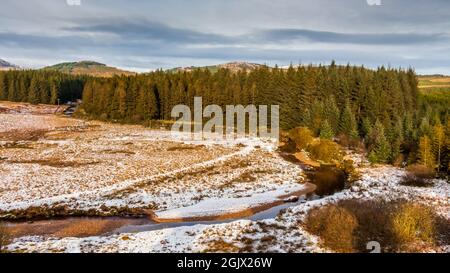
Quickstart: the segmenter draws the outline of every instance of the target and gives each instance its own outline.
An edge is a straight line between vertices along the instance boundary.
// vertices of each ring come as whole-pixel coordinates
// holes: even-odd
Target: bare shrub
[[[320,141],[310,146],[309,151],[313,159],[326,163],[338,162],[342,160],[342,154],[338,144],[330,140],[320,140]]]
[[[358,226],[358,221],[354,214],[342,207],[334,205],[329,205],[319,209],[311,210],[306,219],[306,226],[308,231],[321,237],[325,245],[336,251],[349,253],[350,252],[355,252],[354,243],[354,236],[353,234]]]
[[[431,244],[434,243],[435,235],[436,216],[430,208],[424,205],[409,203],[403,203],[398,206],[392,217],[392,230],[396,243],[401,246],[401,248],[408,250],[409,246],[422,242]]]
[[[413,165],[409,167],[408,166],[406,175],[405,175],[400,183],[400,184],[405,186],[424,187],[429,187],[433,186],[433,184],[432,179],[436,177],[435,176],[436,174],[434,170],[426,166],[422,165]]]
[[[313,141],[314,140],[312,132],[308,128],[304,127],[300,127],[293,129],[289,132],[289,136],[291,140],[295,143],[297,150],[300,151],[307,148]]]
[[[386,252],[420,252],[439,245],[448,245],[450,234],[450,221],[439,216],[428,206],[400,200],[388,202],[376,201],[344,200],[335,204],[313,209],[309,212],[305,221],[305,228],[310,232],[321,237],[323,245],[339,252],[350,252],[354,251],[365,252],[367,243],[371,241],[378,241]]]
[[[391,245],[392,237],[391,230],[387,228],[390,224],[390,216],[394,206],[390,204],[380,201],[371,201],[349,200],[343,200],[338,203],[338,205],[352,212],[358,220],[359,225],[354,234],[355,238],[354,237],[355,248],[361,251],[365,251],[368,242],[372,241],[376,241],[386,248],[387,246]]]

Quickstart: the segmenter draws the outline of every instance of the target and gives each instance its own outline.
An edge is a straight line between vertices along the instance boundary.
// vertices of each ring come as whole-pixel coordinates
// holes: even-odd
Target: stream
[[[16,238],[26,236],[80,237],[103,236],[124,233],[135,233],[149,231],[161,230],[170,228],[200,225],[211,225],[228,223],[239,220],[245,220],[258,221],[275,218],[284,210],[310,201],[319,199],[323,196],[331,195],[344,189],[346,178],[327,166],[313,171],[308,171],[308,178],[316,189],[306,194],[297,195],[298,199],[292,202],[286,201],[281,203],[260,211],[254,213],[247,217],[237,217],[219,220],[203,221],[178,221],[163,223],[157,222],[147,218],[107,217],[72,217],[44,220],[24,222],[7,222],[6,226],[12,236]]]
[[[133,233],[159,230],[178,227],[200,225],[211,225],[228,223],[239,220],[248,220],[257,221],[276,218],[281,211],[318,198],[316,195],[308,196],[304,195],[299,197],[298,201],[284,203],[254,214],[248,217],[214,221],[201,221],[185,222],[163,223],[158,223],[147,218],[108,217],[71,217],[56,219],[22,222],[7,222],[6,225],[13,237],[34,236],[74,237],[104,236],[122,233]]]

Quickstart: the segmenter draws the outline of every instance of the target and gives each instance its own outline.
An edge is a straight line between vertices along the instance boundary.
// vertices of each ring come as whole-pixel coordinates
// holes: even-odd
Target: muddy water
[[[291,207],[307,202],[308,200],[312,200],[318,198],[316,195],[308,197],[304,196],[300,197],[298,201],[289,203],[285,203],[257,213],[251,216],[243,218],[232,219],[215,221],[199,221],[187,222],[165,223],[156,223],[151,221],[146,224],[135,225],[131,224],[129,225],[125,225],[113,231],[113,233],[134,233],[139,232],[159,230],[169,228],[199,225],[199,224],[208,225],[220,224],[232,222],[238,220],[248,220],[257,221],[276,218],[279,213],[284,210]]]
[[[205,225],[209,225],[227,223],[238,220],[243,219],[256,221],[275,218],[282,210],[304,203],[311,199],[317,197],[313,197],[300,196],[297,202],[285,203],[272,207],[268,209],[254,214],[248,217],[214,221],[199,221],[185,222],[163,223],[158,223],[146,218],[107,217],[102,218],[98,217],[66,218],[62,219],[35,221],[36,222],[6,223],[7,228],[13,237],[32,236],[76,237],[84,237],[104,235],[109,235],[121,233],[132,233],[159,230],[170,228],[186,226],[192,226],[201,224]]]
[[[265,206],[260,210],[254,210],[248,216],[244,214],[237,216],[224,219],[219,217],[219,220],[213,219],[206,220],[202,219],[189,220],[183,219],[165,223],[157,222],[147,218],[106,217],[106,218],[93,217],[79,218],[70,218],[19,223],[7,223],[7,227],[10,231],[13,237],[31,236],[35,235],[61,237],[84,237],[104,235],[109,235],[121,233],[131,233],[160,230],[169,228],[199,225],[199,224],[208,225],[227,223],[238,220],[251,220],[256,221],[276,218],[282,210],[299,205],[308,201],[318,199],[322,196],[331,195],[342,190],[345,183],[345,178],[338,176],[327,169],[322,169],[310,171],[308,176],[314,189],[310,189],[309,194],[302,193],[295,202],[286,202],[281,201],[289,196],[280,197],[280,201],[272,204]],[[333,185],[329,190],[329,184]],[[330,182],[336,181],[336,183],[329,183]],[[322,186],[327,184],[327,187]]]

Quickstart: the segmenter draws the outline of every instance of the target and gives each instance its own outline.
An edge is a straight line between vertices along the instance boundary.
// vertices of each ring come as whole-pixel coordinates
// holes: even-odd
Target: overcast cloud
[[[334,59],[339,63],[349,63],[371,67],[383,65],[407,67],[412,66],[420,73],[427,74],[435,73],[450,74],[450,0],[381,0],[382,6],[369,6],[366,0],[190,0],[81,0],[81,6],[69,6],[66,0],[2,0],[0,6],[0,58],[22,66],[35,68],[64,61],[93,60],[136,71],[147,71],[159,68],[170,68],[179,66],[206,65],[238,60],[284,66],[293,63],[328,63]]]

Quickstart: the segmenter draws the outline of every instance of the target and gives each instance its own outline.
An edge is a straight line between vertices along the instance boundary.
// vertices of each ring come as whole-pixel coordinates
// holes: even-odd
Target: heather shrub
[[[310,152],[311,157],[315,160],[320,161],[325,163],[329,163],[338,162],[342,160],[342,156],[341,151],[338,144],[330,140],[321,140],[311,145],[308,151]]]
[[[395,242],[404,248],[408,249],[408,245],[413,245],[419,243],[434,243],[435,233],[436,216],[430,208],[424,205],[409,203],[403,203],[398,206],[392,217],[392,230]]]
[[[313,210],[309,213],[306,219],[306,226],[308,231],[316,235],[320,236],[326,246],[334,250],[347,253],[351,252],[355,252],[354,245],[354,232],[358,225],[358,221],[353,213],[344,208],[333,205],[329,205],[319,209]]]
[[[407,172],[403,179],[402,178],[401,184],[407,186],[424,187],[428,187],[433,186],[433,184],[432,180],[435,176],[436,174],[434,170],[426,166],[422,165],[413,165],[407,168]]]
[[[450,240],[450,221],[438,215],[428,206],[402,200],[389,202],[377,201],[344,200],[332,205],[315,208],[309,211],[304,222],[306,230],[320,237],[323,245],[337,252],[367,252],[367,243],[371,241],[379,242],[384,252],[420,252],[439,245],[448,245]]]
[[[304,149],[307,149],[309,145],[313,142],[314,139],[312,131],[305,127],[299,127],[293,129],[289,132],[289,136],[295,144],[298,151],[300,151]]]

